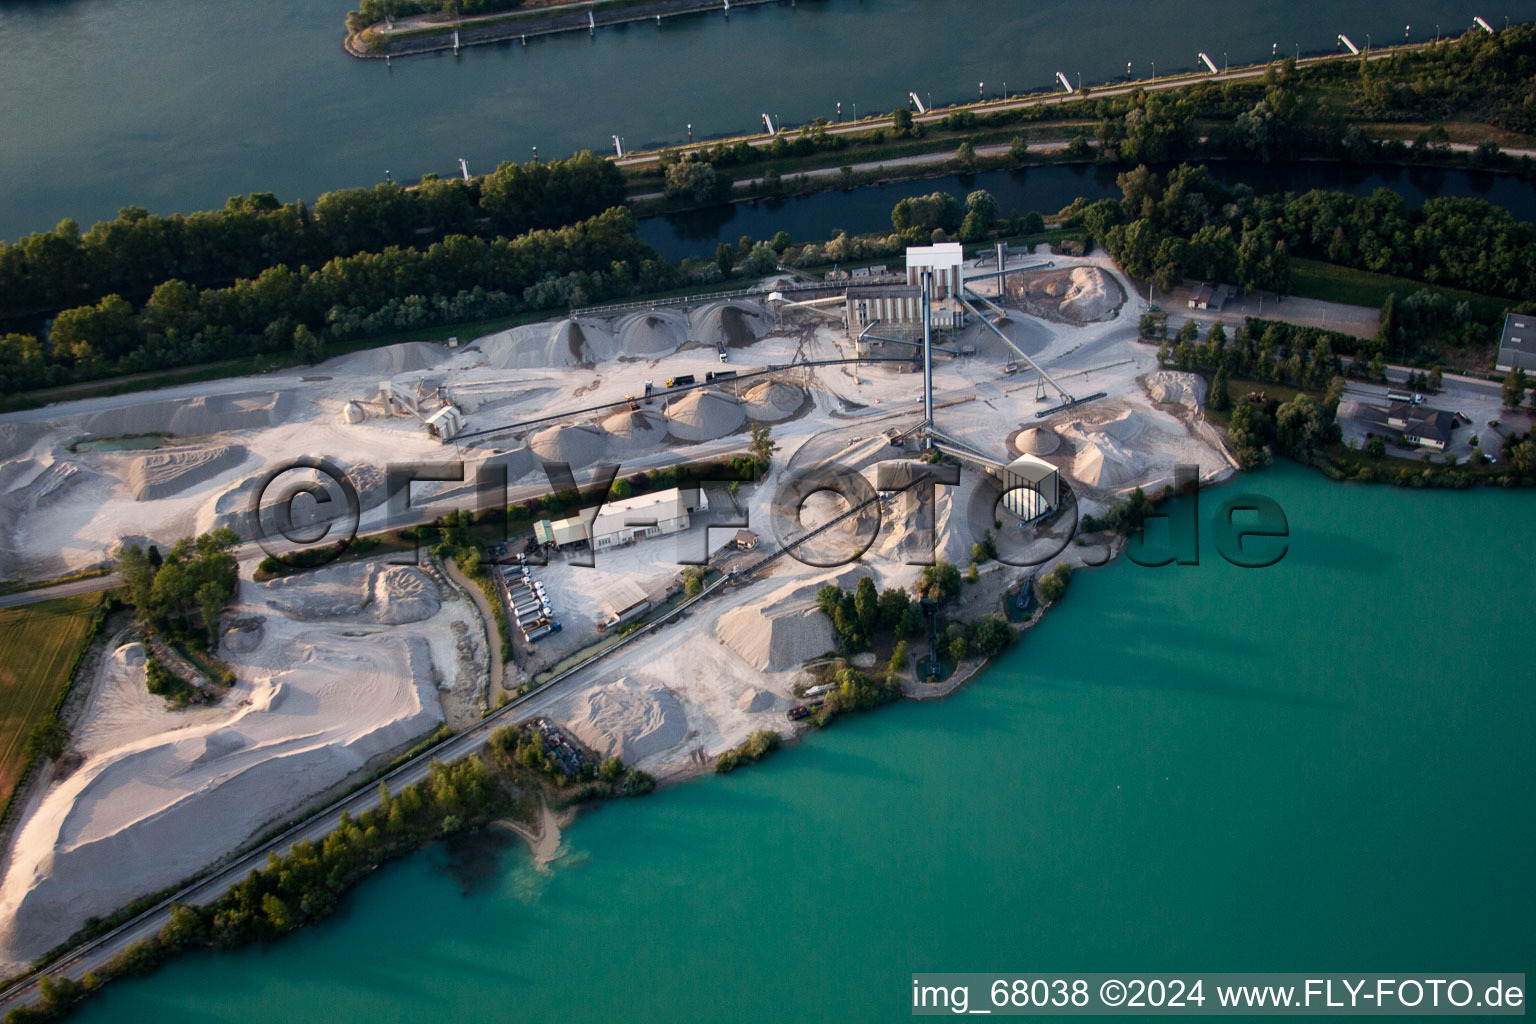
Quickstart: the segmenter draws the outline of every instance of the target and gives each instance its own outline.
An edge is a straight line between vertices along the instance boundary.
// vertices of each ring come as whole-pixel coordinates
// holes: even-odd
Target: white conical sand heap
[[[631,314],[619,320],[615,326],[620,346],[625,353],[638,356],[649,356],[669,354],[677,350],[688,337],[688,325],[686,317],[680,312],[673,310],[650,310],[640,313]]]
[[[1145,415],[1138,411],[1131,411],[1113,420],[1095,425],[1076,420],[1062,428],[1061,433],[1075,441],[1077,450],[1072,467],[1072,476],[1085,485],[1110,489],[1126,486],[1143,475],[1147,468],[1145,457],[1139,453],[1133,443],[1148,427]]]
[[[535,455],[546,461],[567,463],[573,467],[586,467],[607,455],[609,438],[602,430],[594,426],[582,424],[561,424],[546,428],[532,435],[528,445]]]
[[[567,319],[552,324],[547,322],[521,326],[487,336],[476,343],[485,358],[488,367],[499,369],[566,368],[604,361],[620,353],[614,337],[603,328],[594,324]]]
[[[1060,437],[1053,431],[1047,428],[1030,427],[1020,431],[1015,439],[1015,447],[1022,454],[1029,454],[1039,456],[1048,456],[1057,452],[1061,446]]]
[[[631,450],[655,446],[665,442],[667,435],[667,421],[662,415],[644,410],[630,410],[626,409],[609,416],[601,422],[602,429],[610,436],[613,447]]]
[[[386,376],[429,369],[447,360],[451,352],[444,346],[423,342],[408,342],[371,349],[339,357],[324,364],[325,368],[350,372],[373,373]]]
[[[688,320],[692,336],[710,347],[724,344],[730,347],[742,347],[750,345],[770,330],[772,323],[757,304],[733,300],[726,300],[707,304],[693,311]]]
[[[695,442],[713,440],[739,430],[746,420],[746,411],[740,401],[720,392],[706,389],[696,389],[669,403],[665,410],[669,431],[677,438]]]
[[[805,394],[798,386],[780,382],[764,381],[751,388],[743,397],[747,415],[755,421],[776,422],[792,416],[800,408]]]

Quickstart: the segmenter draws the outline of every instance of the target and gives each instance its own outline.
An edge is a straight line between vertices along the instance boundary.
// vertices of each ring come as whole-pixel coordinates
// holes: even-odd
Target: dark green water
[[[1444,493],[1334,485],[1288,463],[1205,496],[1202,565],[1151,570],[1125,562],[1076,577],[1066,603],[997,666],[949,701],[893,707],[837,726],[741,774],[703,779],[584,816],[568,833],[569,856],[541,875],[514,849],[465,893],[440,848],[382,869],[332,922],[261,951],[188,957],[146,981],[113,983],[81,1021],[667,1021],[893,1020],[905,1017],[912,970],[1531,971],[1536,942],[1530,850],[1536,831],[1529,611],[1536,557],[1529,492]],[[1291,551],[1273,569],[1234,569],[1210,550],[1209,513],[1239,488],[1275,497],[1290,519]]]
[[[0,0],[0,238],[11,239],[71,216],[86,226],[132,203],[160,212],[217,208],[230,195],[269,190],[286,200],[383,180],[416,181],[423,172],[456,173],[460,156],[479,174],[507,159],[566,155],[582,147],[607,152],[616,133],[632,148],[685,138],[689,123],[698,138],[760,130],[763,111],[789,126],[835,115],[839,101],[846,117],[905,106],[909,89],[938,104],[1009,90],[1053,89],[1057,70],[1089,84],[1124,75],[1128,60],[1136,77],[1195,67],[1202,49],[1218,61],[1263,60],[1278,52],[1334,52],[1340,31],[1359,43],[1401,41],[1407,24],[1416,40],[1463,30],[1474,12],[1453,0],[1327,0],[1296,6],[1249,0],[1183,0],[1175,6],[1120,0],[945,0],[802,0],[679,19],[513,45],[471,48],[463,53],[381,63],[347,58],[341,50],[344,14],[355,0]],[[1492,21],[1530,8],[1480,9]]]

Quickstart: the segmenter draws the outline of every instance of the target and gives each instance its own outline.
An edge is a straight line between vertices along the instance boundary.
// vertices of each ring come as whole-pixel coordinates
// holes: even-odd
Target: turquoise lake
[[[266,948],[181,959],[148,980],[115,983],[80,1014],[80,1021],[886,1021],[907,1016],[911,971],[1530,971],[1536,946],[1530,848],[1536,836],[1536,718],[1529,622],[1536,553],[1531,493],[1414,491],[1338,484],[1288,463],[1224,486],[1201,500],[1201,565],[1147,570],[1125,560],[1075,577],[1064,603],[993,667],[949,700],[892,707],[845,721],[731,777],[707,777],[584,814],[566,834],[567,854],[546,873],[533,869],[521,847],[472,844],[474,881],[444,846],[387,866],[351,895],[335,920]],[[1274,497],[1290,521],[1289,553],[1271,569],[1236,569],[1215,555],[1208,521],[1221,497],[1243,490]]]

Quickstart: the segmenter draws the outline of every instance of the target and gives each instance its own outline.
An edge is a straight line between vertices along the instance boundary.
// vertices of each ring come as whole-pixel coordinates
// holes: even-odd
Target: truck
[[[525,633],[525,637],[529,643],[535,642],[547,636],[561,631],[562,627],[558,622],[552,621],[548,623]]]
[[[667,378],[666,382],[666,386],[671,387],[675,387],[694,384],[697,380],[694,374],[685,374]]]
[[[1386,396],[1389,401],[1410,403],[1415,404],[1422,404],[1424,400],[1424,396],[1419,393],[1411,393],[1403,390],[1389,389]]]
[[[718,360],[722,363],[727,363],[729,360],[727,346],[722,342],[717,346]]]
[[[737,371],[732,370],[730,371],[708,372],[705,378],[707,382],[736,377]]]

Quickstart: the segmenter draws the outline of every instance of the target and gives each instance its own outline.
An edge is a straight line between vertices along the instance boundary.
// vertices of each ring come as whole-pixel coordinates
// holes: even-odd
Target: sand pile
[[[757,304],[732,300],[726,300],[707,304],[693,311],[688,318],[691,334],[703,344],[713,348],[721,344],[734,348],[749,346],[771,330],[772,322]]]
[[[477,345],[485,357],[487,367],[499,369],[568,368],[605,361],[620,355],[620,347],[614,336],[598,324],[567,319],[520,326],[479,339]]]
[[[30,960],[63,940],[89,916],[105,916],[133,896],[170,886],[210,865],[305,802],[442,723],[426,639],[383,632],[365,643],[309,632],[291,641],[291,668],[249,685],[247,696],[183,717],[165,711],[162,731],[96,754],[50,791],[18,828],[12,859],[0,890],[0,951],[11,961]]]
[[[42,433],[42,428],[36,425],[20,423],[0,423],[0,461],[11,459],[28,450]]]
[[[1029,427],[1020,431],[1014,438],[1014,449],[1020,454],[1030,454],[1038,456],[1048,456],[1057,452],[1061,446],[1060,436],[1048,428]]]
[[[756,713],[769,712],[775,710],[779,703],[778,698],[771,692],[752,687],[748,687],[736,698],[735,705],[738,710],[749,713]]]
[[[1131,411],[1114,420],[1097,424],[1075,421],[1062,428],[1061,433],[1077,442],[1077,453],[1072,466],[1072,476],[1085,485],[1109,489],[1126,486],[1142,476],[1147,470],[1147,461],[1133,443],[1148,427],[1144,413]]]
[[[508,480],[514,481],[538,469],[537,461],[532,451],[525,446],[508,449],[497,448],[489,450],[477,467],[466,468],[466,479],[474,479],[480,467],[505,466]]]
[[[960,488],[940,486],[936,489],[931,514],[923,502],[914,501],[909,509],[902,498],[896,498],[893,515],[882,519],[880,531],[866,556],[877,563],[900,565],[921,563],[933,559],[942,559],[963,566],[971,559],[972,536],[963,516],[957,512],[957,496]],[[892,460],[898,465],[910,465],[915,473],[925,467],[905,460]],[[878,465],[865,472],[873,484],[878,479]]]
[[[669,431],[679,439],[698,442],[717,439],[740,429],[746,419],[746,410],[740,401],[719,391],[707,389],[696,389],[668,403],[665,410]]]
[[[830,619],[816,607],[815,594],[820,587],[831,581],[845,588],[854,586],[859,577],[870,573],[862,567],[852,567],[832,576],[810,582],[794,581],[769,594],[762,601],[732,609],[717,618],[714,629],[716,637],[758,671],[784,671],[835,649],[835,639]]]
[[[754,421],[775,422],[786,419],[798,411],[804,400],[804,392],[798,386],[780,382],[764,381],[751,388],[743,397],[746,415]]]
[[[229,654],[242,654],[251,652],[260,646],[265,634],[265,619],[261,616],[250,616],[234,620],[224,629],[221,639],[223,650]]]
[[[633,450],[657,446],[665,442],[667,435],[667,422],[663,416],[646,410],[625,410],[612,414],[601,422],[602,429],[610,436],[614,449]]]
[[[1207,384],[1197,374],[1165,370],[1153,373],[1146,380],[1147,391],[1154,402],[1184,405],[1194,412],[1198,412],[1204,402]]]
[[[594,426],[583,424],[559,424],[534,433],[529,440],[528,446],[537,457],[546,461],[568,463],[573,469],[589,466],[608,455],[609,440],[605,432]]]
[[[361,563],[341,563],[260,583],[267,606],[293,618],[307,621],[367,615],[376,622],[394,625],[424,620],[436,614],[441,604],[441,595],[437,585],[425,572],[413,566],[385,566]]]
[[[184,436],[197,436],[228,431],[259,429],[282,423],[290,414],[293,406],[293,395],[288,392],[258,392],[230,395],[214,395],[139,404],[98,413],[86,419],[83,426],[91,434],[106,437],[162,433]]]
[[[643,683],[626,676],[579,695],[562,723],[600,757],[616,756],[630,765],[682,743],[688,733],[688,722],[680,701],[670,689],[660,683]]]
[[[241,464],[247,457],[246,449],[237,445],[192,447],[156,450],[140,457],[132,464],[127,481],[136,501],[146,501],[172,496],[219,475]]]
[[[422,621],[436,615],[441,605],[441,596],[438,586],[425,572],[413,566],[389,566],[376,569],[371,581],[370,592],[374,618],[381,623],[391,625]]]
[[[1071,284],[1059,306],[1060,314],[1070,321],[1084,323],[1105,319],[1118,308],[1123,299],[1118,286],[1104,271],[1096,267],[1076,267],[1071,272]]]
[[[674,310],[652,310],[625,316],[616,323],[615,330],[620,347],[626,355],[645,357],[665,355],[676,351],[688,337],[688,320],[681,312]]]
[[[20,556],[25,546],[22,535],[38,512],[50,508],[67,497],[79,493],[87,483],[104,480],[103,474],[70,461],[43,458],[14,460],[0,464],[0,519],[7,527],[0,535],[0,576],[8,576],[17,571]]]
[[[408,342],[371,349],[339,357],[322,364],[330,371],[376,374],[382,377],[430,369],[446,361],[452,354],[445,346],[424,342]]]

